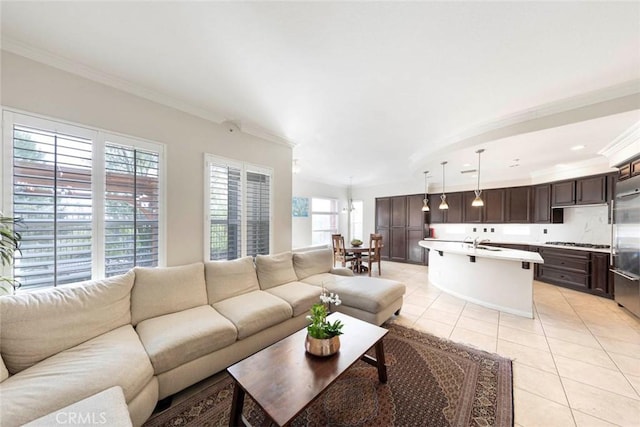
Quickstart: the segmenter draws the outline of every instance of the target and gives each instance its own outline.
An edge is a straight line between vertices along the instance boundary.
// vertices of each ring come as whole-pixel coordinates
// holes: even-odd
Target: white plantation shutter
[[[206,154],[206,174],[208,178],[206,184],[206,217],[205,232],[208,237],[205,247],[205,259],[212,260],[235,259],[246,255],[268,254],[270,250],[271,234],[271,173],[269,169],[257,167]]]
[[[24,287],[37,287],[57,285],[91,279],[92,273],[92,141],[86,138],[24,126],[14,125],[13,133],[13,216],[21,218],[24,225],[20,230],[22,234],[21,253],[17,255],[14,267],[14,277]]]
[[[239,258],[242,252],[241,235],[242,190],[241,181],[241,168],[234,165],[226,164],[219,162],[209,164],[209,222],[210,260],[227,260]]]
[[[246,183],[247,195],[246,204],[247,250],[246,255],[254,256],[258,254],[268,254],[270,245],[270,231],[271,209],[270,203],[271,197],[271,175],[264,173],[247,171],[246,176]]]
[[[23,288],[50,287],[123,273],[135,266],[155,266],[164,264],[164,219],[162,173],[164,166],[162,145],[41,118],[14,113],[5,110],[3,114],[6,156],[3,165],[7,177],[3,203],[4,214],[20,218],[22,223],[18,228],[22,235],[21,252],[16,254],[12,275]]]
[[[159,154],[108,143],[105,148],[105,254],[105,275],[110,276],[124,273],[135,266],[153,267],[158,265],[159,245]]]

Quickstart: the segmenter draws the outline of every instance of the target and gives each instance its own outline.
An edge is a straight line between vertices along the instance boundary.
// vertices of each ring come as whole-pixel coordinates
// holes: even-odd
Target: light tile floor
[[[401,314],[393,322],[472,346],[513,359],[515,422],[517,426],[640,426],[640,320],[619,308],[614,301],[540,282],[534,282],[534,319],[529,319],[485,308],[444,293],[428,283],[428,267],[397,263],[382,262],[382,277],[399,280],[406,284],[407,292]],[[374,277],[378,270],[374,267]]]

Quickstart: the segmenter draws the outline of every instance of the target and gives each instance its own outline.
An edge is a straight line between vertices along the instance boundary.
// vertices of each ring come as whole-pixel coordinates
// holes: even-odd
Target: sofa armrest
[[[329,272],[332,274],[334,274],[342,276],[354,276],[354,274],[352,270],[348,268],[340,267],[338,268],[332,268]]]

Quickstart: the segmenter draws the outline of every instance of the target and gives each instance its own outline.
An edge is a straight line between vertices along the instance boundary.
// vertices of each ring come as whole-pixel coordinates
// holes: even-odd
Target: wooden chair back
[[[383,243],[383,238],[381,234],[376,234],[372,233],[370,235],[369,250],[367,260],[368,262],[369,274],[370,277],[372,268],[374,262],[378,262],[378,274],[381,275],[381,250]]]
[[[346,250],[344,241],[344,237],[340,234],[332,234],[332,244],[333,248],[334,262],[333,264],[335,268],[336,261],[340,261],[343,267],[346,265]]]

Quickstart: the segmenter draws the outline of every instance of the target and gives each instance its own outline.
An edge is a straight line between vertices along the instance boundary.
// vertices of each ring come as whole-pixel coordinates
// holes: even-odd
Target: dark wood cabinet
[[[631,165],[632,164],[628,163],[619,167],[618,181],[619,180],[621,181],[631,177]]]
[[[405,195],[400,197],[391,197],[391,227],[405,227],[406,223],[406,199]]]
[[[424,264],[425,260],[425,250],[417,244],[424,238],[424,230],[418,230],[408,229],[406,238],[407,244],[407,261],[413,263]]]
[[[607,175],[602,175],[600,176],[590,177],[576,180],[576,205],[595,204],[603,203],[607,202],[607,194],[606,190],[607,186]]]
[[[630,178],[630,177],[640,175],[640,156],[630,160],[622,164],[617,165],[619,171],[617,176],[617,180],[620,181]]]
[[[570,206],[575,205],[575,186],[576,182],[574,179],[570,181],[566,181],[554,183],[552,185],[552,207]]]
[[[385,198],[376,198],[375,217],[375,225],[376,233],[383,235],[383,247],[381,250],[381,258],[386,260],[390,259],[390,244],[388,244],[390,235],[391,213],[391,199],[387,197]]]
[[[613,293],[609,289],[609,267],[610,255],[605,253],[598,253],[592,252],[591,257],[592,261],[591,265],[592,269],[591,274],[591,290],[595,293],[606,295]]]
[[[609,253],[549,247],[537,247],[537,250],[543,258],[545,264],[537,264],[534,279],[609,298],[613,297],[612,281],[609,271]]]
[[[406,231],[404,227],[392,227],[390,231],[390,261],[406,261],[407,256]]]
[[[463,192],[463,223],[479,223],[483,221],[483,215],[484,207],[476,207],[472,206],[472,203],[475,198],[475,194],[472,190],[471,192]],[[486,206],[486,200],[485,203]]]
[[[551,223],[551,184],[544,184],[542,185],[533,186],[534,203],[533,204],[533,223]]]
[[[447,194],[447,200],[449,207],[446,213],[445,217],[447,223],[463,223],[463,193],[458,192],[456,193],[451,193]]]
[[[532,223],[563,223],[564,215],[563,209],[551,209],[551,184],[543,184],[541,185],[537,185],[532,188],[533,196],[533,208]]]
[[[424,196],[420,194],[417,195],[407,196],[407,212],[406,243],[406,257],[408,262],[423,264],[425,260],[424,255],[425,250],[417,244],[425,237],[425,232],[426,214],[422,210]]]
[[[424,238],[426,227],[426,213],[421,210],[423,195],[414,195],[376,198],[376,232],[383,236],[383,248],[381,254],[382,258],[390,261],[424,263],[424,249],[418,246],[418,242]]]
[[[439,207],[441,201],[440,198],[440,194],[432,194],[428,195],[430,210],[428,214],[429,223],[434,224],[439,224],[445,222],[445,216],[446,210],[440,210]]]
[[[531,204],[532,200],[531,193],[531,187],[528,186],[524,187],[515,187],[506,189],[506,193],[505,222],[510,223],[529,223],[531,220]]]
[[[636,159],[636,160],[631,162],[630,167],[630,174],[631,176],[635,176],[640,175],[640,159]]]
[[[482,194],[484,202],[484,222],[489,223],[501,223],[505,222],[505,189],[491,189],[489,190],[484,190]]]
[[[542,281],[548,282],[579,290],[588,290],[590,281],[590,253],[586,251],[570,250],[555,248],[542,247],[538,250],[545,263],[538,266],[538,279]]]
[[[407,211],[406,207],[407,203],[407,197],[404,196],[391,197],[391,217],[390,240],[390,261],[402,261],[406,260],[406,233]]]

